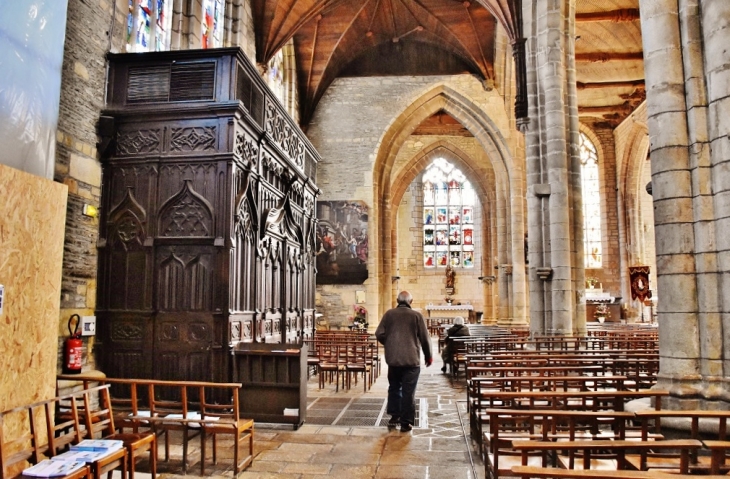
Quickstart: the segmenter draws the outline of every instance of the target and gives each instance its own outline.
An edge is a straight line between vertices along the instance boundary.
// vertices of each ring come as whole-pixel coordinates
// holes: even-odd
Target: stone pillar
[[[578,248],[577,231],[582,236],[582,210],[579,193],[576,197],[573,190],[580,191],[580,182],[576,180],[578,126],[574,66],[574,2],[566,0],[550,0],[542,2],[525,2],[523,12],[526,37],[529,108],[529,120],[526,129],[528,225],[530,283],[530,309],[532,333],[541,333],[565,335],[573,333],[575,317],[582,313],[584,322],[585,310],[579,306],[584,300],[582,296],[582,245]]]
[[[727,384],[730,374],[730,297],[730,282],[727,278],[730,266],[730,175],[728,171],[730,162],[730,52],[730,3],[725,0],[701,0],[699,13],[693,5],[696,1],[682,1],[688,5],[682,16],[688,21],[702,19],[702,37],[688,38],[686,47],[694,60],[691,71],[684,75],[693,91],[692,112],[698,116],[696,121],[708,121],[707,137],[698,135],[693,144],[692,151],[697,154],[698,172],[693,183],[702,188],[701,199],[696,199],[706,212],[711,202],[714,210],[714,231],[702,225],[702,239],[707,241],[708,250],[711,245],[710,240],[716,238],[715,255],[706,254],[708,261],[701,261],[712,268],[704,273],[699,282],[703,308],[700,317],[701,372],[704,380],[704,396],[709,399],[721,399],[726,402],[730,401],[730,389]],[[697,79],[703,68],[706,87]],[[698,110],[697,106],[704,106],[701,101],[706,98],[707,106]],[[704,59],[697,54],[704,47]],[[708,169],[711,174],[711,181],[706,181]],[[704,133],[706,129],[697,127],[697,131]]]
[[[648,126],[651,138],[652,190],[655,213],[656,254],[658,267],[657,277],[662,296],[658,303],[660,348],[660,369],[658,387],[668,388],[675,397],[692,396],[701,391],[699,330],[698,275],[694,254],[696,250],[695,211],[693,201],[693,174],[686,100],[684,57],[692,53],[683,49],[682,31],[678,0],[642,0],[640,4],[645,65],[648,113]]]
[[[525,265],[525,248],[524,239],[525,235],[524,214],[524,193],[522,187],[522,172],[518,162],[515,162],[512,174],[515,179],[521,179],[513,182],[510,186],[511,202],[510,208],[511,216],[511,245],[512,273],[510,277],[511,282],[512,304],[511,318],[514,325],[527,325],[527,299]]]

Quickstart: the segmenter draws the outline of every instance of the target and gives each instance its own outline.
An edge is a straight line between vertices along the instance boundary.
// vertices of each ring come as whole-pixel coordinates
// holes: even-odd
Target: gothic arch
[[[650,145],[648,130],[646,123],[646,103],[643,103],[628,120],[632,122],[629,129],[626,133],[618,181],[619,197],[621,201],[619,213],[620,240],[625,247],[623,249],[621,273],[622,279],[622,297],[630,298],[628,271],[628,267],[637,264],[642,257],[645,262],[646,239],[641,230],[645,213],[641,205],[641,193],[645,190],[646,184],[642,180],[642,174],[646,163]],[[652,259],[648,262],[654,265],[656,260]],[[654,267],[651,272],[656,273]],[[653,242],[653,237],[648,240]]]
[[[461,170],[471,182],[482,207],[482,224],[480,225],[482,242],[479,247],[481,260],[480,271],[491,271],[493,267],[492,259],[496,251],[496,237],[494,233],[497,218],[498,204],[504,204],[505,198],[496,191],[495,184],[494,171],[491,165],[480,166],[475,159],[455,145],[447,141],[441,140],[429,145],[412,157],[404,167],[400,169],[393,181],[392,207],[390,211],[391,216],[390,220],[391,224],[396,224],[398,208],[405,193],[416,177],[422,173],[436,158],[443,158]],[[391,264],[395,264],[397,257],[396,248],[391,248],[390,257]],[[491,307],[491,298],[485,302],[485,308]],[[395,245],[398,239],[394,235],[392,240]],[[391,291],[389,296],[394,296],[395,291]]]
[[[506,142],[496,125],[479,105],[446,85],[439,85],[422,95],[392,121],[379,142],[373,175],[374,208],[373,212],[378,244],[373,246],[380,252],[376,266],[380,307],[381,312],[391,306],[391,279],[393,275],[394,241],[392,233],[395,211],[403,193],[401,189],[408,175],[415,177],[418,162],[423,160],[424,156],[416,156],[398,175],[394,171],[395,160],[402,145],[420,123],[439,111],[445,111],[468,129],[482,148],[494,171],[494,189],[505,199],[497,209],[496,234],[498,241],[498,261],[506,266],[505,283],[509,274],[511,284],[505,290],[510,289],[509,308],[500,308],[503,315],[518,323],[526,323],[526,279],[524,271],[524,167],[514,162]],[[469,166],[469,162],[461,160],[457,163]],[[446,150],[445,144],[435,146]]]

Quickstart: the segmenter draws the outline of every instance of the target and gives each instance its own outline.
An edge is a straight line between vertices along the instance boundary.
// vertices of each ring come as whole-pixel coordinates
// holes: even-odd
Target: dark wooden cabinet
[[[305,421],[307,404],[306,374],[307,362],[307,346],[303,344],[297,345],[278,345],[254,343],[239,343],[234,350],[233,381],[242,383],[243,387],[240,392],[240,407],[242,416],[252,418],[256,421],[293,424],[297,427]]]
[[[108,376],[223,381],[231,380],[231,350],[238,342],[297,342],[314,331],[314,255],[317,152],[289,117],[239,49],[218,49],[137,54],[110,54],[107,101],[98,126],[103,170],[103,184],[100,226],[97,311],[99,361]]]

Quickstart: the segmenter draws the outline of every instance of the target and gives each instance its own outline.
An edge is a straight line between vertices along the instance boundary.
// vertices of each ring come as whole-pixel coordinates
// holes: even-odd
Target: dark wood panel
[[[228,381],[231,377],[231,346],[241,342],[298,342],[313,329],[314,278],[312,233],[314,229],[317,188],[313,181],[319,156],[296,124],[284,113],[253,67],[238,49],[110,55],[110,91],[100,133],[102,137],[103,191],[100,225],[98,310],[101,365],[111,375],[126,377]],[[167,82],[168,88],[146,91],[143,79],[151,75]],[[304,321],[304,308],[309,308],[309,320]]]

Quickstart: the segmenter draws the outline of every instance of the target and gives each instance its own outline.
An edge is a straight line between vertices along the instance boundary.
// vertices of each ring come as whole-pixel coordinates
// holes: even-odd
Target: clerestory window
[[[461,171],[443,158],[437,158],[425,171],[422,178],[423,190],[423,230],[424,268],[444,268],[449,264],[453,267],[474,268],[474,210],[475,194],[473,188]]]
[[[601,208],[597,150],[595,146],[585,134],[580,133],[580,152],[583,206],[584,222],[584,260],[585,268],[602,268],[601,217]]]
[[[224,0],[203,0],[202,7],[202,34],[201,43],[203,49],[223,47],[224,5]]]
[[[127,33],[126,52],[134,52],[162,51],[170,49],[170,39],[172,14],[172,0],[128,0],[129,12],[127,18]]]

